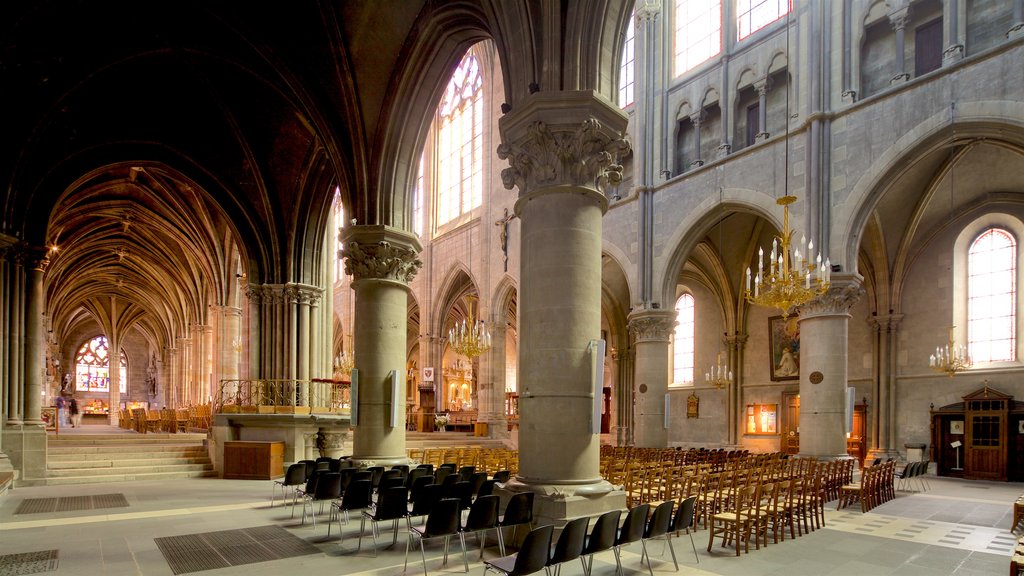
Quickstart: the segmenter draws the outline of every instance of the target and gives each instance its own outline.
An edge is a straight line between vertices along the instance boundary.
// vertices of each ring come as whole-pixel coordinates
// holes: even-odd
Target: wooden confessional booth
[[[1014,401],[1013,397],[986,386],[963,397],[963,402],[948,405],[931,411],[931,457],[936,463],[938,475],[988,480],[1009,481],[1024,481],[1024,402]]]

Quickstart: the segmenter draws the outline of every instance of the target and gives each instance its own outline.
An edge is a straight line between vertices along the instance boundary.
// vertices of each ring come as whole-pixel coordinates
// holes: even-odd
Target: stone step
[[[203,470],[199,471],[154,472],[131,472],[109,475],[91,475],[26,479],[18,479],[18,486],[41,486],[121,482],[129,481],[162,480],[209,477],[217,477],[217,472],[213,470]]]
[[[91,469],[112,468],[134,468],[153,467],[184,464],[211,464],[206,454],[197,454],[193,456],[183,456],[156,458],[129,459],[125,458],[112,459],[68,460],[57,460],[49,459],[47,465],[49,471],[60,470]]]
[[[47,469],[47,478],[89,477],[100,476],[120,476],[161,473],[200,472],[213,470],[213,465],[207,462],[204,463],[179,463],[153,466],[147,465],[142,466],[96,467],[60,469]]]
[[[150,445],[156,446],[163,445],[192,445],[204,443],[206,437],[197,437],[193,438],[185,437],[151,438],[131,437],[100,439],[88,437],[83,437],[63,439],[48,439],[47,446],[52,447],[85,446],[99,446]]]
[[[206,449],[203,445],[195,444],[188,444],[184,445],[152,445],[96,446],[68,447],[64,446],[58,447],[48,446],[48,457],[57,457],[64,458],[68,456],[86,458],[90,456],[118,455],[129,454],[152,455],[159,457],[175,454],[205,453]]]

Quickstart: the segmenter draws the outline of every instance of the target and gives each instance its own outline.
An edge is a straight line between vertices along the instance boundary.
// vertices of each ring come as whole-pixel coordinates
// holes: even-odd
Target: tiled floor
[[[368,528],[361,552],[355,553],[358,521],[346,526],[344,542],[339,542],[336,524],[329,539],[321,522],[315,530],[308,524],[302,526],[286,505],[269,508],[270,482],[209,479],[193,479],[168,482],[136,482],[73,486],[18,488],[0,499],[0,555],[59,549],[58,569],[45,574],[118,575],[169,575],[173,572],[156,545],[155,538],[275,525],[316,546],[320,553],[200,572],[204,575],[325,574],[378,576],[402,574],[404,554],[404,533],[395,549],[385,549],[391,534],[383,535],[378,556],[374,558]],[[1011,504],[1024,490],[1024,485],[933,479],[928,493],[899,493],[898,498],[863,515],[858,509],[834,510],[834,502],[827,512],[826,528],[737,558],[715,544],[713,555],[707,552],[707,531],[694,534],[700,563],[696,564],[686,536],[673,543],[684,574],[752,575],[775,574],[790,576],[810,575],[917,574],[995,575],[1007,573],[1010,548],[1017,538],[1007,531]],[[23,499],[106,494],[125,493],[127,508],[13,515]],[[429,574],[462,574],[457,540],[447,568],[441,568],[441,544],[428,544],[427,565]],[[640,545],[633,545],[622,553],[626,574],[647,574],[647,568],[639,563]],[[669,555],[661,557],[662,543],[653,543],[654,573],[675,574]],[[615,566],[611,551],[596,557],[594,576],[615,574]],[[471,574],[482,573],[475,538],[468,539]],[[409,574],[423,572],[418,552],[410,554]],[[583,574],[578,562],[563,567],[565,576]],[[497,556],[497,547],[488,547],[484,557]]]

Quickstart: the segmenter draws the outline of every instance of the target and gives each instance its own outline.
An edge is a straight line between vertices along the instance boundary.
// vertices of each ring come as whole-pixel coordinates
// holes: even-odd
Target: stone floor
[[[344,541],[339,540],[336,523],[329,538],[321,520],[315,529],[308,522],[303,526],[288,506],[269,507],[270,481],[197,479],[14,489],[0,499],[0,574],[48,573],[70,575],[169,575],[174,573],[157,544],[160,538],[269,526],[277,527],[305,542],[296,542],[300,556],[195,572],[212,575],[327,574],[377,576],[402,574],[404,554],[404,528],[395,548],[391,549],[390,525],[383,525],[379,553],[374,557],[368,531],[356,553],[358,521],[346,525]],[[1017,537],[1008,531],[1012,503],[1024,490],[1024,485],[931,478],[928,493],[900,492],[896,499],[863,515],[858,509],[828,510],[825,529],[736,558],[716,543],[711,554],[707,553],[707,531],[695,532],[698,565],[686,537],[673,541],[683,574],[753,575],[776,574],[787,575],[994,575],[1007,573],[1010,551]],[[14,514],[24,500],[124,494],[128,507],[71,511]],[[427,571],[431,574],[461,574],[463,569],[457,540],[447,567],[442,569],[440,543],[427,544]],[[647,567],[640,564],[640,547],[637,543],[623,551],[625,574],[647,574]],[[36,564],[3,564],[5,555],[52,551],[57,550],[57,562],[42,554]],[[655,574],[675,574],[670,555],[661,556],[663,544],[651,544]],[[605,551],[595,558],[594,576],[615,574],[614,554]],[[471,574],[483,571],[475,538],[467,538]],[[232,549],[241,562],[263,558],[241,545]],[[424,571],[415,549],[409,559],[410,575]],[[583,574],[578,562],[562,567],[565,576]],[[486,559],[497,556],[496,545],[483,551]],[[304,543],[312,544],[318,552],[310,554]],[[273,527],[263,533],[285,533]],[[224,535],[224,539],[235,538],[239,532]]]

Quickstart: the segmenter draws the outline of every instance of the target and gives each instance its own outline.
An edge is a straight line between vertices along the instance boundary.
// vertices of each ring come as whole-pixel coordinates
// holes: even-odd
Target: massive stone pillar
[[[821,458],[847,457],[845,421],[848,353],[848,332],[849,310],[857,301],[863,292],[861,276],[833,274],[831,287],[827,293],[800,307],[799,313],[801,362],[800,379],[800,455]]]
[[[629,315],[629,329],[635,340],[635,387],[634,391],[636,402],[634,445],[640,447],[664,448],[668,446],[668,429],[665,425],[666,396],[668,391],[670,344],[670,338],[676,324],[676,315],[674,310],[645,310]]]
[[[535,491],[539,523],[593,513],[625,504],[621,493],[616,493],[599,475],[599,422],[593,422],[596,402],[600,402],[600,382],[596,395],[592,372],[596,350],[592,342],[600,338],[602,217],[609,203],[601,188],[609,180],[617,181],[622,167],[612,164],[612,158],[624,154],[629,145],[622,139],[627,119],[617,107],[587,91],[539,92],[533,94],[500,120],[502,143],[497,150],[500,158],[509,160],[511,166],[502,172],[504,187],[520,189],[515,209],[521,223],[521,267],[519,364],[520,416],[519,446],[520,472],[508,489]]]
[[[44,271],[50,260],[40,253],[33,255],[33,261],[27,276],[27,290],[25,326],[26,341],[25,345],[24,400],[24,425],[40,426],[44,424],[41,418],[41,395],[45,369],[44,365],[46,350],[43,321],[45,293],[43,285]]]
[[[352,285],[355,295],[355,367],[358,372],[357,406],[359,419],[354,424],[353,459],[364,465],[390,465],[408,462],[405,450],[405,385],[407,341],[408,284],[423,263],[417,257],[421,247],[417,238],[410,233],[380,225],[351,225],[342,229],[343,255],[346,273],[354,277]],[[397,394],[393,394],[391,375],[394,371],[399,380]],[[397,411],[397,416],[392,423],[392,410]]]

